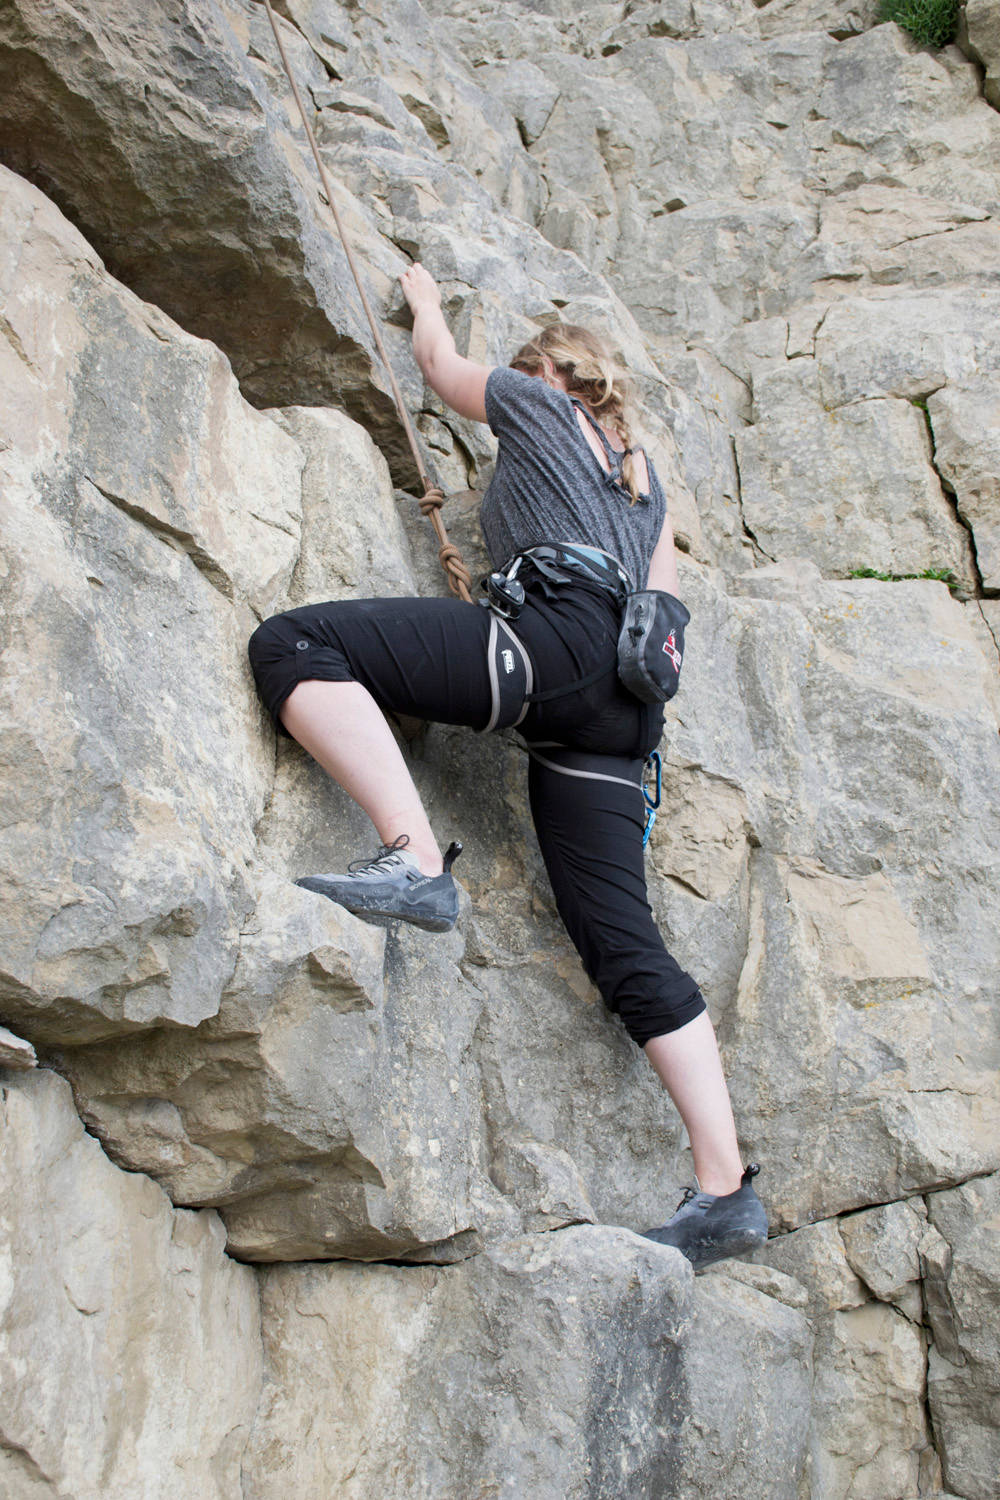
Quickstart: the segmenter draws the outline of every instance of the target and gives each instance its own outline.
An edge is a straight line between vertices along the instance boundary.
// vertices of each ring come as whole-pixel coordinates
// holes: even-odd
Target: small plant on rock
[[[882,0],[880,15],[881,21],[894,21],[911,35],[918,45],[939,48],[943,47],[953,40],[957,26],[960,0]]]
[[[890,582],[913,580],[929,580],[944,582],[953,594],[959,592],[960,586],[952,570],[929,568],[917,573],[896,573],[880,570],[870,567],[852,569],[848,576],[854,579],[873,579]]]

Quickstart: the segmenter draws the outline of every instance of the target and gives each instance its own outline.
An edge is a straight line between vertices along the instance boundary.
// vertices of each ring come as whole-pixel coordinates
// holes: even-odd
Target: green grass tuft
[[[880,21],[894,21],[903,29],[907,31],[920,46],[942,48],[954,39],[957,26],[960,0],[881,0]]]
[[[872,579],[889,582],[923,579],[944,582],[954,594],[959,588],[959,584],[951,569],[926,569],[919,573],[911,573],[901,574],[878,570],[870,567],[851,570],[849,576],[856,579]]]

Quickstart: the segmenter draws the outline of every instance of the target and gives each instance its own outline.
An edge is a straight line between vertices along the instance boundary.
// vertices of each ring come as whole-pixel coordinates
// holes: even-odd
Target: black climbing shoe
[[[739,1189],[728,1195],[718,1196],[687,1188],[675,1214],[664,1226],[644,1232],[643,1236],[653,1241],[678,1248],[692,1264],[696,1271],[724,1259],[744,1256],[763,1245],[768,1237],[766,1211],[751,1185],[760,1168],[752,1163],[745,1169]]]
[[[444,932],[454,928],[459,908],[458,892],[451,874],[451,866],[462,850],[461,843],[452,843],[444,858],[444,873],[439,876],[427,876],[420,869],[415,859],[405,851],[407,836],[403,835],[391,845],[383,846],[374,858],[352,862],[344,874],[331,873],[305,877],[295,882],[299,886],[325,896],[362,918],[397,918],[431,931]]]

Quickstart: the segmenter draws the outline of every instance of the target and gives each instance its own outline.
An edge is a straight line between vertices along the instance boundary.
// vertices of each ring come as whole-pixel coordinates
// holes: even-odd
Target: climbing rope
[[[362,282],[359,269],[336,203],[324,165],[284,48],[271,0],[263,0],[284,70],[288,79],[319,174],[322,186],[381,359],[387,372],[397,409],[424,492],[420,502],[421,513],[430,519],[439,542],[439,560],[446,573],[451,592],[471,603],[471,575],[462,560],[459,548],[450,542],[440,511],[445,499],[443,492],[429,477],[403,397]]]

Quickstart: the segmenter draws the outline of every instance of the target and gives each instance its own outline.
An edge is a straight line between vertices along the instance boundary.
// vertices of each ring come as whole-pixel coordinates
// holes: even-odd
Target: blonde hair
[[[550,360],[556,372],[565,378],[568,392],[584,402],[601,424],[613,428],[624,444],[622,476],[634,505],[639,498],[633,455],[634,441],[631,428],[633,398],[631,384],[623,369],[605,344],[588,329],[581,326],[562,323],[547,327],[518,350],[511,362],[511,367],[532,375],[544,373],[546,362]]]

